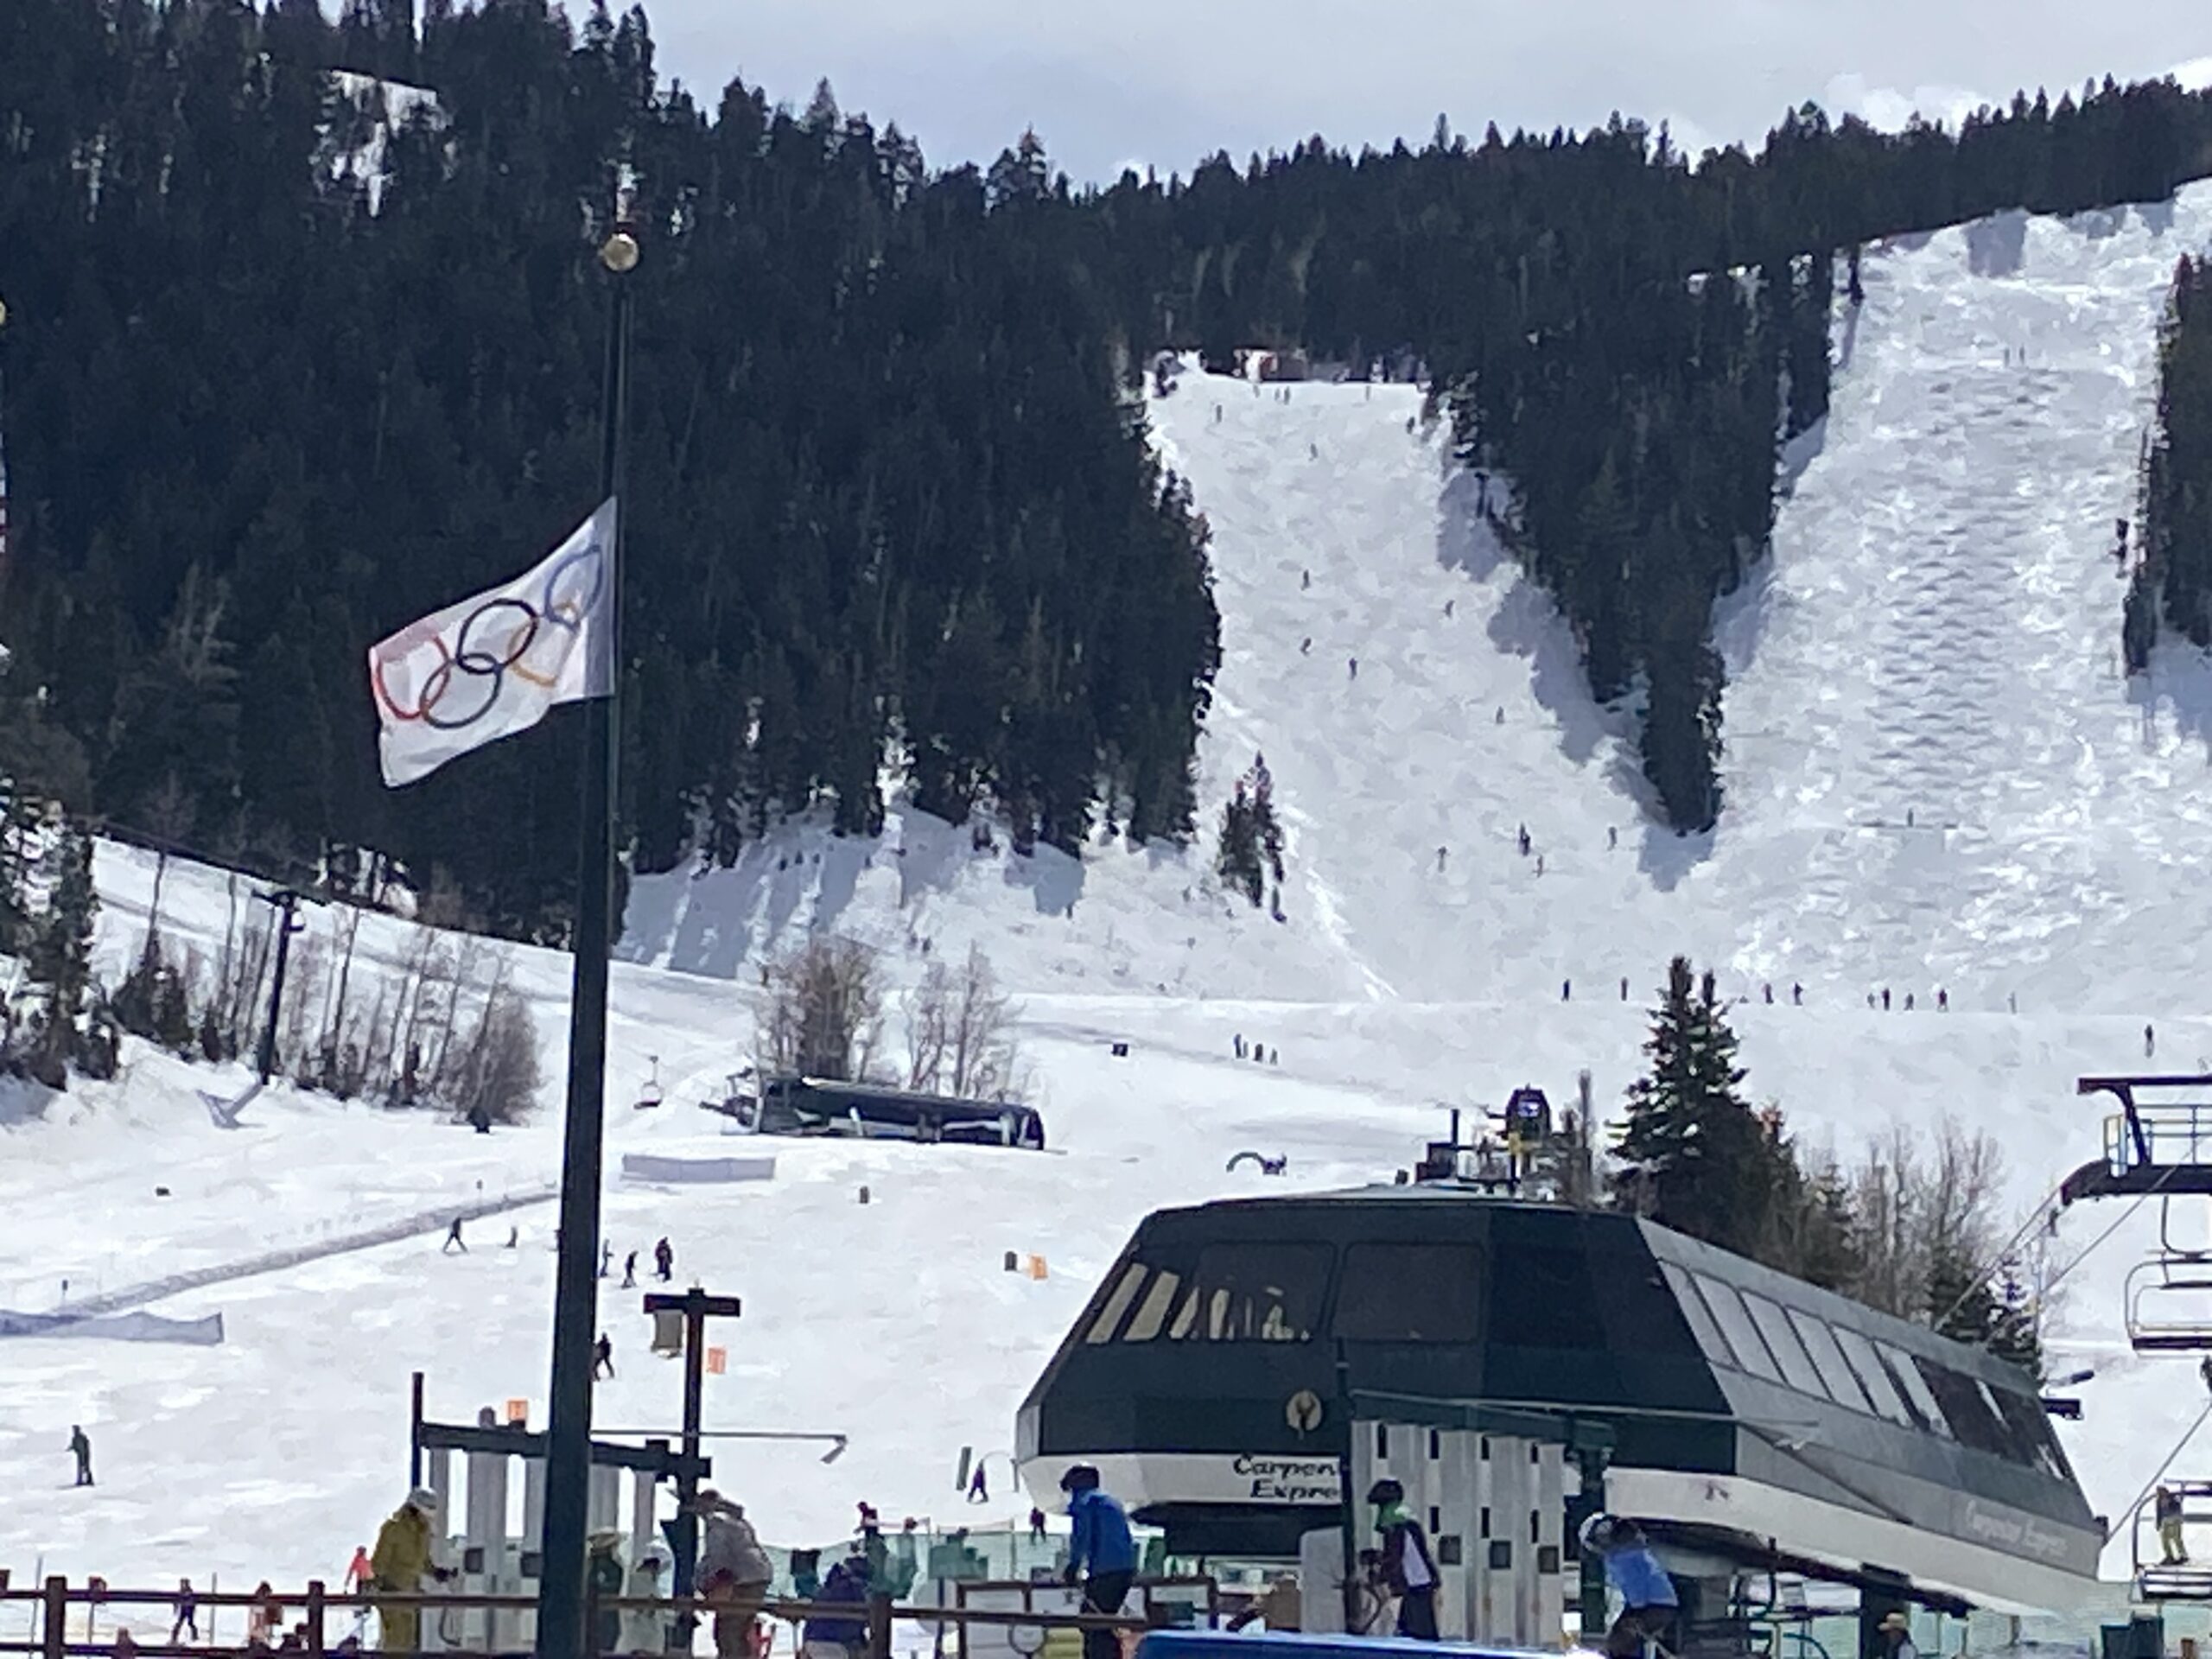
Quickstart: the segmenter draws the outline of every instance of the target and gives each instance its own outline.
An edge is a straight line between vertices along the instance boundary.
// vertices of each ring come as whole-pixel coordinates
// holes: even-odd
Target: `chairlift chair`
[[[2138,1263],[2129,1271],[2124,1290],[2126,1325],[2132,1346],[2139,1352],[2212,1352],[2212,1255],[2161,1250]]]

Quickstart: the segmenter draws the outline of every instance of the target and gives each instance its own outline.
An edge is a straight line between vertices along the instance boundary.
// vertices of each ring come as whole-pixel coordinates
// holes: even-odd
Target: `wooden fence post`
[[[873,1592],[868,1598],[867,1607],[867,1659],[890,1659],[893,1626],[893,1599],[889,1595]]]
[[[320,1659],[325,1651],[325,1618],[326,1585],[317,1578],[308,1582],[305,1608],[306,1638],[307,1652],[315,1659]]]
[[[44,1659],[65,1659],[67,1641],[66,1623],[68,1605],[66,1577],[54,1574],[47,1579],[44,1588],[42,1636]]]

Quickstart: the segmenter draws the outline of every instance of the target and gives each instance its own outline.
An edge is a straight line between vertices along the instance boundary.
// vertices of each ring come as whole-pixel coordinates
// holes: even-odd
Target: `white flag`
[[[429,615],[372,646],[367,654],[371,690],[380,722],[379,747],[384,783],[394,788],[421,779],[456,756],[536,725],[555,704],[611,695],[613,682],[612,602],[617,500],[610,497],[537,567],[511,582]]]

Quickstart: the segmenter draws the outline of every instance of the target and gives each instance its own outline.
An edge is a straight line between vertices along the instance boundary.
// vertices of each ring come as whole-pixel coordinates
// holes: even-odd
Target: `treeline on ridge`
[[[1777,440],[1824,412],[1834,252],[2011,205],[2052,211],[2158,195],[2206,169],[2212,105],[2169,84],[2101,88],[1891,137],[1799,111],[1753,156],[1722,151],[1696,169],[1637,124],[1349,154],[1313,141],[1281,157],[1077,191],[1027,136],[988,168],[931,172],[911,137],[839,111],[825,86],[797,113],[735,82],[710,111],[657,77],[642,12],[570,22],[540,0],[346,0],[334,25],[308,0],[22,0],[0,24],[0,248],[16,542],[0,582],[0,630],[16,658],[0,683],[0,766],[41,796],[253,863],[371,845],[465,894],[467,919],[508,932],[558,938],[573,873],[575,731],[563,720],[397,795],[378,785],[361,652],[398,623],[523,568],[592,505],[603,311],[587,231],[620,158],[636,166],[649,243],[637,315],[622,814],[639,869],[732,854],[773,814],[827,801],[843,831],[874,829],[887,759],[908,769],[924,807],[955,819],[986,800],[1031,842],[1075,849],[1096,823],[1141,840],[1192,832],[1194,747],[1219,653],[1201,519],[1147,454],[1138,393],[1151,351],[1293,345],[1357,365],[1418,366],[1449,401],[1463,454],[1499,475],[1498,523],[1574,626],[1598,695],[1641,698],[1646,767],[1668,822],[1699,829],[1717,812],[1720,665],[1709,644],[1711,605],[1761,553],[1772,520]],[[367,163],[375,124],[332,69],[428,87],[435,96]]]

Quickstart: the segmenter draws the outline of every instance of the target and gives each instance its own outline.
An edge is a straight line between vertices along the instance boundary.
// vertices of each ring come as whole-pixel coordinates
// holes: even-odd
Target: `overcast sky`
[[[1426,140],[1440,111],[1461,130],[1598,124],[1612,111],[1669,123],[1685,147],[1761,137],[1783,110],[1808,98],[1892,125],[1913,107],[1946,115],[2024,86],[2076,87],[2088,76],[2140,79],[2212,59],[2212,4],[2206,0],[647,0],[663,75],[680,78],[709,105],[733,74],[800,107],[826,75],[844,109],[899,123],[935,166],[989,158],[1033,125],[1057,163],[1079,180],[1109,180],[1127,162],[1186,174],[1204,155],[1285,149],[1317,131],[1336,144]]]

